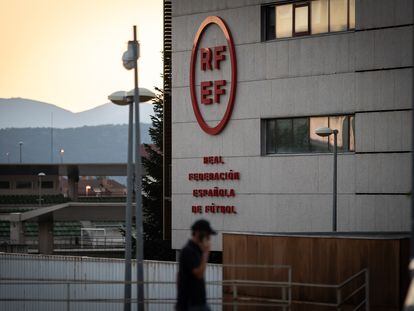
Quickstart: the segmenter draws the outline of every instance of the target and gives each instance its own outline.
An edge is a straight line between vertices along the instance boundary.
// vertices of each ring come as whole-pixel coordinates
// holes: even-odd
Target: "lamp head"
[[[156,96],[153,92],[145,88],[139,88],[139,98],[140,103],[142,102],[146,102],[155,98]],[[127,96],[132,97],[133,99],[134,95],[134,89],[133,89],[128,92],[127,91]]]
[[[133,103],[133,96],[128,96],[127,92],[123,91],[117,91],[108,96],[108,99],[113,103],[117,105],[129,105],[129,104]]]
[[[40,177],[42,177],[46,176],[46,174],[42,172],[38,173],[39,178]]]
[[[108,99],[113,103],[119,105],[128,105],[134,102],[134,89],[131,90],[127,92],[125,91],[119,91],[115,92],[108,96]],[[145,88],[139,88],[139,96],[140,102],[145,102],[154,99],[156,96],[153,92]]]
[[[328,127],[322,127],[317,129],[316,128],[315,132],[318,136],[325,137],[327,137],[334,133],[334,131]]]

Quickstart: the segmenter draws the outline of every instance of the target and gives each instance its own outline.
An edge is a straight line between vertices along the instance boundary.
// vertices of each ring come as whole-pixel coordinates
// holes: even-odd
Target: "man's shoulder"
[[[195,250],[190,240],[189,242],[187,242],[181,250],[181,253],[184,254],[193,253]]]

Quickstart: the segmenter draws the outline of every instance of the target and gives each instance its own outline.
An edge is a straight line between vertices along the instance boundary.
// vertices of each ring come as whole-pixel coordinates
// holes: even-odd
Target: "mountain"
[[[39,127],[51,127],[51,120],[53,114],[53,128],[65,128],[111,124],[126,124],[128,121],[128,107],[124,106],[119,106],[109,103],[104,104],[89,110],[77,113],[72,112],[48,103],[28,99],[18,98],[12,98],[8,99],[0,98],[0,128],[16,128]],[[153,113],[152,106],[148,104],[144,105],[140,105],[140,118],[142,123],[151,123],[150,117]]]
[[[53,129],[53,150],[51,147],[51,141],[52,133],[50,128],[14,128],[0,129],[0,163],[19,163],[19,141],[23,141],[22,150],[22,163],[50,163],[52,150],[53,152],[53,162],[58,164],[61,160],[59,150],[64,148],[63,162],[70,163],[127,162],[127,125],[101,125],[99,126],[87,126],[74,128],[60,129]],[[150,137],[148,133],[150,124],[141,124],[141,141],[144,143],[150,143]]]

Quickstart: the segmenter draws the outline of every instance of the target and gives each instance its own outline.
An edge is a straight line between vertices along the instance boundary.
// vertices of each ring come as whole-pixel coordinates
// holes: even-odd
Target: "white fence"
[[[124,263],[122,259],[62,256],[29,255],[0,253],[0,310],[20,311],[46,311],[50,310],[75,311],[89,311],[122,310],[123,289],[124,269]],[[145,290],[145,298],[155,301],[147,304],[146,310],[174,310],[173,303],[165,304],[155,303],[159,300],[174,300],[176,296],[176,287],[175,283],[177,271],[177,262],[145,261],[144,266]],[[208,265],[206,275],[206,282],[218,282],[207,286],[207,294],[209,299],[221,299],[222,295],[222,265]],[[132,266],[133,281],[135,280],[136,272],[135,260]],[[136,285],[132,285],[132,298],[136,299]],[[24,282],[19,282],[19,279],[32,279],[32,283]],[[46,279],[60,280],[55,282],[41,282]],[[221,306],[215,305],[212,310],[221,310]],[[54,302],[46,301],[50,299],[59,300]],[[110,281],[118,283],[107,283],[103,281]],[[84,299],[92,301],[75,301]],[[136,310],[135,302],[132,310]],[[78,280],[69,283],[64,280],[70,281]]]

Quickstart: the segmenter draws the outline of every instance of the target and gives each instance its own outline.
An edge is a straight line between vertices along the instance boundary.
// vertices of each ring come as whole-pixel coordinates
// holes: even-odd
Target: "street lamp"
[[[139,102],[144,102],[155,98],[155,94],[149,90],[144,88],[140,88],[137,93],[135,89],[128,92],[124,91],[117,91],[108,96],[108,99],[115,104],[123,106],[129,105],[128,138],[128,147],[127,182],[127,195],[125,219],[126,226],[125,239],[125,266],[124,303],[124,310],[127,311],[131,310],[131,281],[132,277],[131,266],[131,256],[132,242],[131,238],[132,224],[132,206],[133,182],[133,154],[132,150],[134,145],[133,138],[133,107],[134,98],[139,98],[135,103],[135,128],[136,132],[135,141],[135,171],[136,207],[136,219],[137,241],[136,245],[137,255],[137,288],[138,310],[143,310],[143,248],[143,242],[141,198],[141,165],[139,119]],[[141,94],[136,97],[136,93]]]
[[[89,196],[89,191],[91,190],[91,186],[89,185],[88,184],[85,188],[86,196]]]
[[[323,137],[328,137],[333,134],[334,136],[334,147],[333,154],[334,152],[333,167],[333,204],[332,225],[332,229],[335,233],[337,230],[337,140],[338,130],[336,129],[333,130],[327,127],[323,127],[316,129],[315,132],[318,136]]]
[[[10,163],[10,152],[6,152],[7,162],[8,163]]]
[[[64,152],[65,152],[63,148],[59,150],[61,151],[58,153],[60,153],[61,163],[62,165],[63,163],[63,158]]]
[[[39,174],[38,172],[39,186],[39,207],[41,207],[42,197],[41,198],[42,194],[41,192],[42,188],[42,178],[47,175],[46,174],[42,172],[40,172]]]
[[[22,149],[23,141],[20,141],[19,144],[19,149],[20,159],[20,163],[22,163]]]

